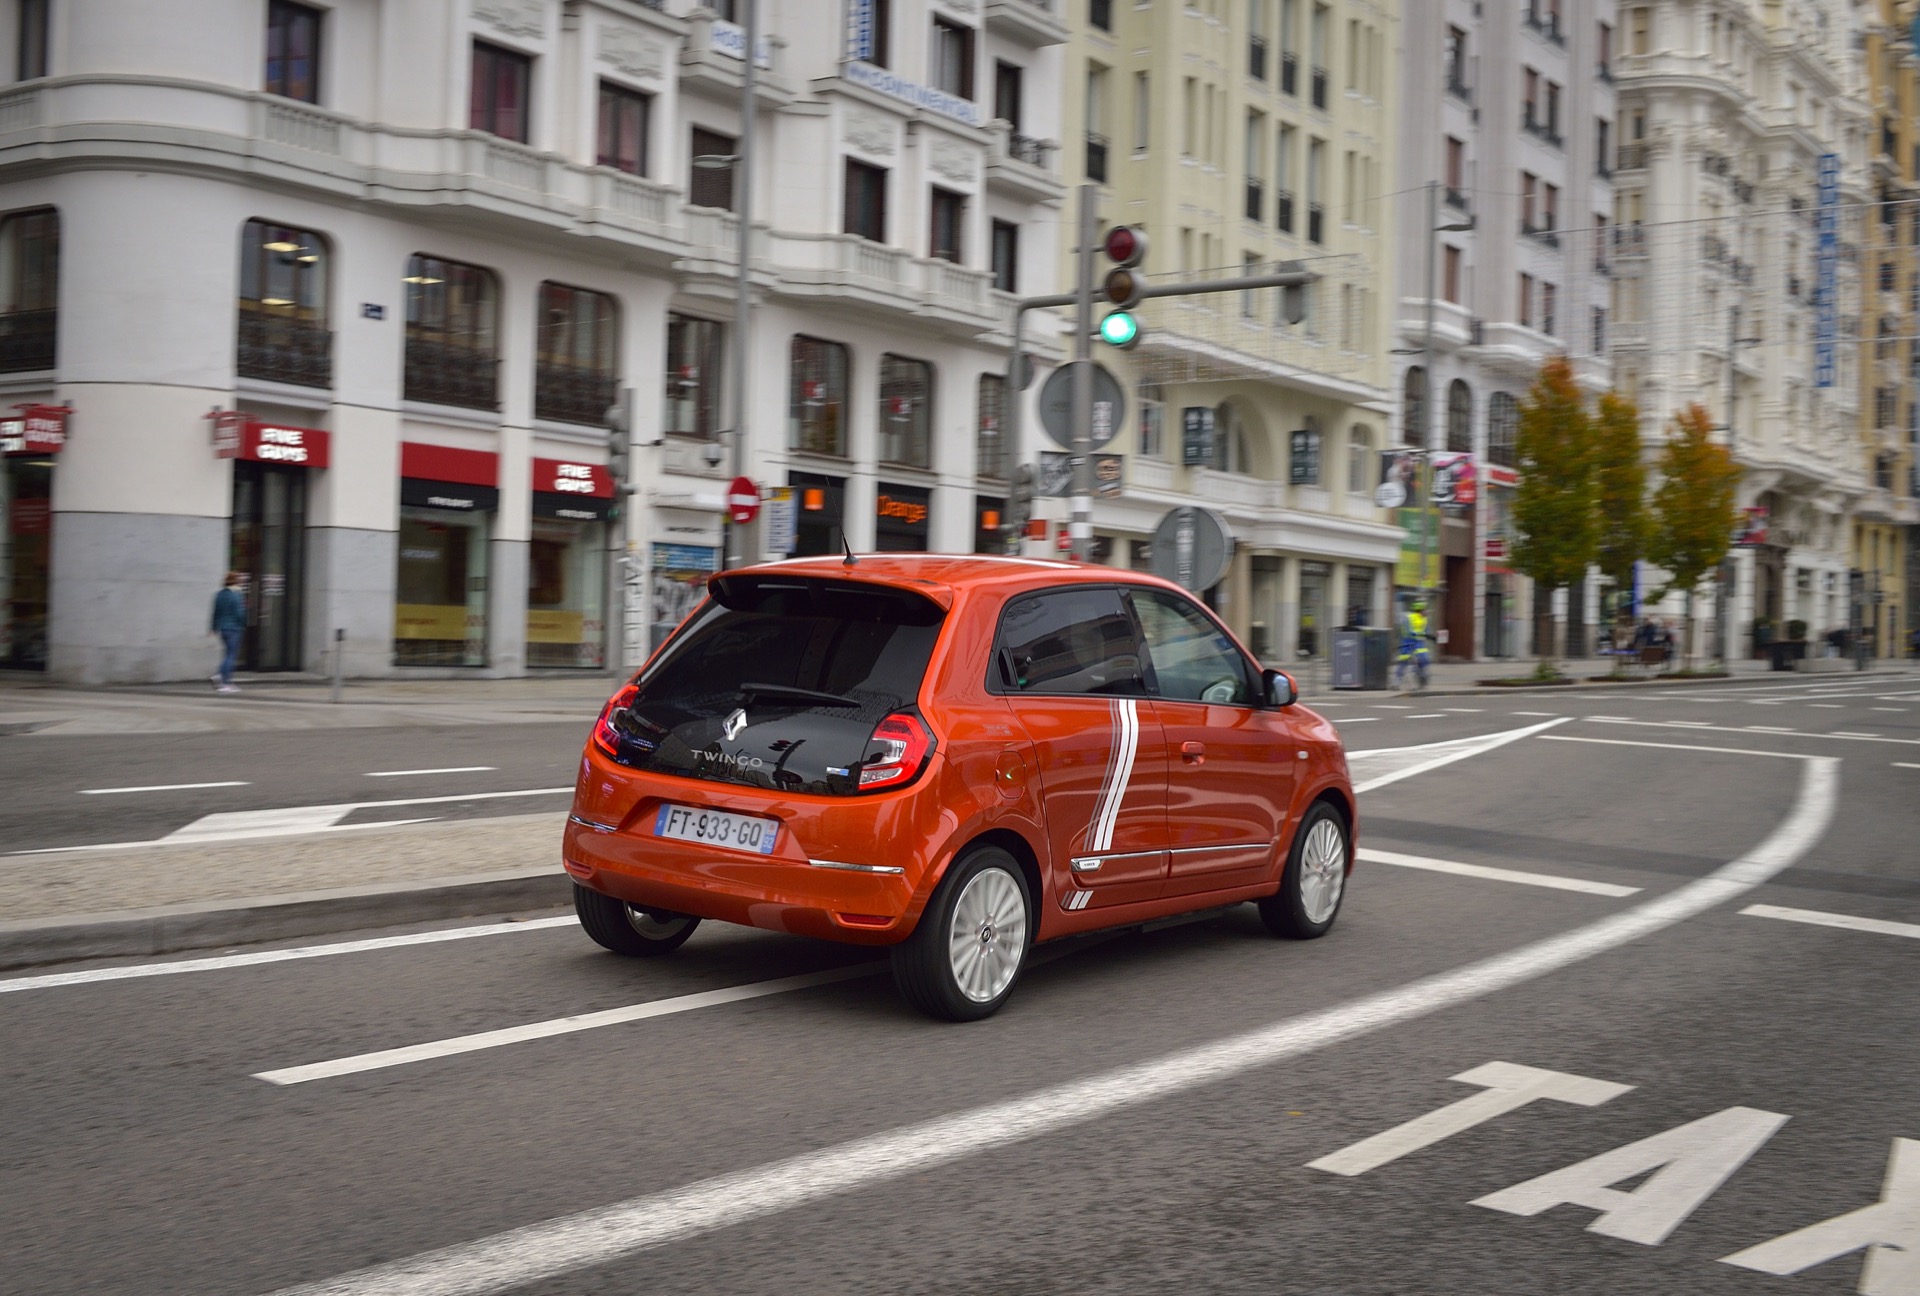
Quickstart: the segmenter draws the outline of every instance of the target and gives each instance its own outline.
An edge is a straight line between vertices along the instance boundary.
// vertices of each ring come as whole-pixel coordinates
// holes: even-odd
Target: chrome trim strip
[[[1070,868],[1077,873],[1097,872],[1104,861],[1139,858],[1166,853],[1162,850],[1146,850],[1131,852],[1104,852],[1099,854],[1073,858],[1070,861]]]
[[[1180,848],[1170,848],[1168,853],[1178,855],[1235,850],[1269,849],[1276,843],[1270,840],[1265,842],[1247,842]]]
[[[816,867],[862,873],[892,875],[904,874],[903,867],[864,864],[820,859],[809,859],[809,865]]]
[[[604,824],[570,813],[568,817],[569,822],[603,833],[611,833],[617,831],[617,826]]]

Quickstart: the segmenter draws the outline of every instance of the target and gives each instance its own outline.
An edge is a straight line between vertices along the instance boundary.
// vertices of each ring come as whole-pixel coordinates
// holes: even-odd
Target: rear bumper
[[[775,931],[856,944],[881,945],[904,940],[916,916],[915,887],[922,871],[895,856],[885,862],[901,872],[881,873],[816,864],[810,858],[776,855],[770,857],[658,838],[649,833],[593,827],[570,820],[563,840],[563,862],[567,871],[580,885],[630,903]]]

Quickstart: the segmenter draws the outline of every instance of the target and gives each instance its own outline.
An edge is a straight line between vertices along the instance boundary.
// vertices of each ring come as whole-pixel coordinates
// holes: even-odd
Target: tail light
[[[611,757],[619,754],[619,734],[612,726],[612,716],[616,711],[630,706],[637,697],[638,691],[637,683],[629,683],[611,698],[597,720],[592,733],[592,742]]]
[[[904,713],[894,713],[882,719],[873,732],[867,746],[868,752],[879,751],[862,764],[859,777],[860,791],[880,790],[909,783],[919,774],[932,750],[932,737],[922,722],[915,717]]]

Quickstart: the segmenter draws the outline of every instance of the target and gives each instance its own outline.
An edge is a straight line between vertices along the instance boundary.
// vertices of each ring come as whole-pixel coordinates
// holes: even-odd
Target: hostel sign
[[[13,418],[0,419],[0,453],[11,455],[44,455],[57,453],[64,445],[66,438],[66,420],[71,411],[69,407],[34,404],[16,406],[19,413]]]

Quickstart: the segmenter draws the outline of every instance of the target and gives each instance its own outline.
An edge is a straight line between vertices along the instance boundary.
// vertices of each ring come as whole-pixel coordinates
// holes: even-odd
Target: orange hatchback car
[[[582,927],[606,949],[643,957],[675,950],[704,918],[856,944],[890,946],[897,987],[917,1009],[955,1021],[985,1017],[1006,1001],[1035,942],[1252,900],[1274,934],[1317,938],[1335,922],[1354,860],[1355,805],[1344,752],[1333,726],[1297,702],[1291,678],[1259,666],[1208,610],[1175,585],[1130,572],[1039,560],[925,555],[795,560],[718,574],[706,599],[604,709],[582,755],[563,851]]]

